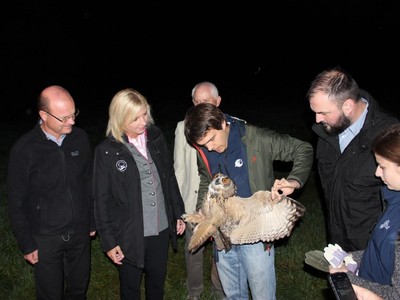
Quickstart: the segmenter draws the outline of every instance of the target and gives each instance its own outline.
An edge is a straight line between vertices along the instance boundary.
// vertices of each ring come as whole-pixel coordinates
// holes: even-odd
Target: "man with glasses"
[[[83,130],[74,126],[76,117],[79,112],[70,93],[61,86],[49,86],[42,91],[39,97],[38,108],[40,119],[34,128],[19,138],[12,148],[9,157],[7,184],[11,226],[25,259],[33,265],[37,299],[86,299],[90,273],[90,237],[95,235],[93,204],[91,193],[92,158],[88,136]]]

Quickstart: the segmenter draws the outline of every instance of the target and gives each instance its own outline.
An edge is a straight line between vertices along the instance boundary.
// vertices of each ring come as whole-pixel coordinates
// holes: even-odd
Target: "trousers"
[[[146,300],[163,300],[164,296],[164,286],[167,270],[167,264],[169,244],[169,229],[167,228],[159,233],[159,235],[145,237],[145,260],[144,269],[139,268],[123,261],[122,259],[122,265],[118,265],[120,284],[120,298],[123,300],[141,300],[141,281],[144,274],[144,278],[145,296]]]
[[[276,280],[274,260],[275,253],[273,244],[266,250],[266,244],[260,242],[255,244],[233,245],[231,249],[227,252],[224,250],[218,252],[218,256],[217,267],[221,282],[226,296],[225,300],[245,300],[249,299],[249,288],[253,300],[276,300]]]
[[[91,248],[89,230],[87,233],[51,236],[33,236],[38,248],[38,253],[39,261],[34,266],[34,273],[37,298],[39,300],[86,299],[86,294],[89,282],[90,274]],[[65,292],[64,289],[64,281],[65,283]]]

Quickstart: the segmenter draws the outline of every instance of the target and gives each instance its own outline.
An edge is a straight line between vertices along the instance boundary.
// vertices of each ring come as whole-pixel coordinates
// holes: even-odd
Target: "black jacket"
[[[124,144],[117,141],[112,137],[108,137],[96,147],[93,178],[94,182],[95,214],[97,229],[102,244],[102,248],[106,252],[119,245],[124,253],[126,261],[140,268],[144,267],[144,241],[143,216],[140,175],[134,158],[129,150]],[[184,212],[184,206],[174,172],[172,160],[172,156],[168,150],[164,136],[159,128],[151,125],[147,132],[147,146],[158,171],[161,182],[173,249],[177,249],[176,221]],[[119,166],[127,166],[123,169]]]
[[[91,194],[92,159],[90,145],[87,134],[81,129],[73,127],[72,132],[66,136],[61,146],[52,141],[48,140],[38,123],[32,130],[21,136],[11,149],[9,158],[7,184],[8,190],[9,211],[12,229],[24,255],[36,250],[37,246],[31,235],[41,235],[46,236],[79,233],[95,230],[93,207],[93,198]]]
[[[368,101],[369,105],[365,122],[360,132],[350,143],[342,153],[340,152],[338,136],[327,136],[321,124],[314,124],[312,129],[319,137],[316,152],[316,158],[318,162],[318,168],[327,208],[327,213],[329,237],[329,242],[338,244],[347,251],[361,250],[366,247],[370,232],[377,221],[383,209],[383,204],[380,193],[382,183],[381,179],[375,176],[376,162],[371,149],[371,142],[383,129],[399,121],[380,111],[377,102],[366,91],[361,91],[361,96]]]

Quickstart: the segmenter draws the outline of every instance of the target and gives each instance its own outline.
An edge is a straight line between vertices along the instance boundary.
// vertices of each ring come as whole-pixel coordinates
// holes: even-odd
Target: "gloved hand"
[[[329,243],[328,247],[324,247],[324,256],[331,266],[335,268],[340,268],[342,265],[346,256],[348,256],[348,253],[343,250],[338,244],[333,245]]]
[[[345,265],[348,270],[354,274],[356,273],[357,269],[357,264],[353,259],[351,255],[349,255],[344,258]]]

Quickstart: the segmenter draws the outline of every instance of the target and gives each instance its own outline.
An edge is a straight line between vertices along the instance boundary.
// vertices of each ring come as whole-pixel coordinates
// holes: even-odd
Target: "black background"
[[[189,106],[191,88],[199,81],[208,80],[216,84],[223,99],[223,108],[236,115],[251,117],[246,111],[259,111],[261,107],[276,106],[288,107],[305,102],[305,94],[312,79],[323,69],[340,65],[353,75],[361,87],[369,91],[377,100],[390,109],[397,111],[399,74],[399,12],[396,1],[353,1],[349,0],[327,1],[308,0],[298,1],[228,1],[165,1],[161,0],[135,1],[71,1],[15,0],[1,3],[1,60],[0,95],[3,107],[13,107],[2,115],[7,118],[36,114],[36,97],[46,85],[59,84],[70,90],[83,116],[106,114],[111,97],[120,89],[132,86],[147,97],[159,119],[166,118],[180,120]]]

